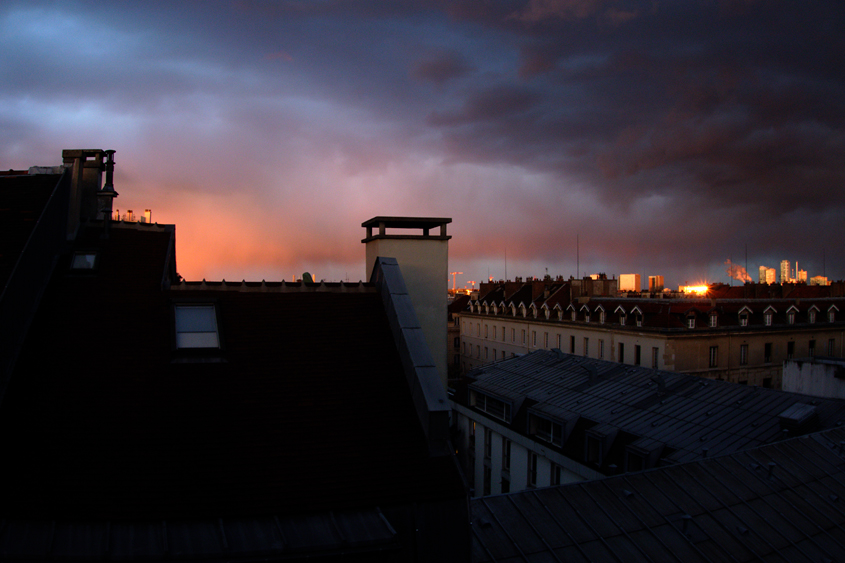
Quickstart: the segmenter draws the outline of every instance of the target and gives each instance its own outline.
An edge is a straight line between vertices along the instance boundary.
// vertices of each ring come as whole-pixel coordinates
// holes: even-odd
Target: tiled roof
[[[494,561],[643,561],[687,563],[725,561],[839,561],[845,551],[845,515],[841,506],[845,498],[845,456],[841,445],[845,439],[845,430],[835,429],[716,458],[588,482],[471,500],[473,527],[472,562],[479,563]]]
[[[464,498],[465,488],[450,456],[429,456],[379,294],[374,291],[240,291],[230,286],[161,290],[173,241],[172,228],[115,225],[108,240],[100,239],[98,231],[79,242],[102,252],[97,272],[85,274],[69,273],[66,255],[45,294],[0,411],[0,442],[4,456],[0,494],[0,511],[5,517],[143,519],[280,515],[391,506],[415,501]],[[216,303],[223,347],[219,354],[184,355],[172,349],[172,304],[182,299]]]
[[[576,461],[584,461],[583,432],[595,426],[610,425],[625,433],[616,438],[600,469],[607,474],[624,467],[624,449],[638,439],[651,439],[662,443],[661,464],[691,461],[771,443],[799,433],[838,426],[845,423],[845,401],[818,398],[770,389],[751,387],[678,373],[661,371],[550,351],[541,351],[487,365],[470,373],[470,388],[515,403],[514,428],[523,432],[528,408],[540,411],[556,420],[572,422],[573,414],[578,419],[576,429],[559,450]],[[799,428],[781,421],[787,410],[797,405],[806,406],[812,413],[810,425]]]

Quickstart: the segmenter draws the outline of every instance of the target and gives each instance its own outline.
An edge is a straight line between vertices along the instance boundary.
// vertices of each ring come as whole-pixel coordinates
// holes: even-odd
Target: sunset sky
[[[177,269],[187,279],[288,280],[307,271],[328,280],[365,278],[362,222],[376,215],[451,217],[450,271],[463,271],[457,286],[491,277],[639,273],[664,275],[667,286],[727,280],[725,260],[746,265],[755,281],[760,264],[775,268],[785,258],[814,275],[845,279],[845,8],[841,1],[671,1],[527,0],[207,2],[49,2],[2,0],[0,10],[0,169],[59,164],[64,148],[116,149],[117,209],[152,210],[153,221],[176,224]]]

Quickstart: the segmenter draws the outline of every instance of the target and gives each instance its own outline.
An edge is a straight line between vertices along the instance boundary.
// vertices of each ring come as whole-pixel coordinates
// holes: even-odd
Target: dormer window
[[[470,389],[470,405],[487,414],[495,418],[502,420],[507,423],[511,423],[511,404],[478,391]]]
[[[635,317],[637,327],[642,327],[643,323],[643,317],[641,314],[637,314]]]
[[[835,322],[835,310],[832,306],[827,312],[828,316],[828,322],[832,323]]]
[[[599,322],[600,324],[604,324],[606,321],[606,312],[604,311],[600,311],[599,316]]]
[[[695,318],[694,316],[691,316],[687,317],[687,325],[688,329],[694,329],[695,327]]]
[[[809,323],[813,324],[814,323],[816,322],[816,311],[815,309],[811,309],[808,313],[808,317]]]
[[[174,306],[176,348],[182,349],[195,348],[219,348],[220,344],[215,306],[211,304],[186,305],[180,304]]]
[[[619,315],[619,320],[621,326],[625,326],[626,322],[626,316],[624,313]]]
[[[571,319],[572,321],[576,321],[577,316],[577,312],[573,309],[571,312]]]
[[[714,328],[718,326],[718,316],[715,314],[711,314],[709,317],[709,327]]]
[[[773,314],[770,312],[766,312],[764,315],[764,322],[765,326],[771,326],[772,324]]]
[[[795,323],[795,313],[794,311],[790,311],[787,315],[788,324],[792,325],[793,324]]]
[[[561,424],[552,421],[546,418],[538,416],[533,413],[529,413],[529,434],[540,440],[547,442],[559,447],[563,446],[563,428]]]
[[[748,325],[748,314],[744,314],[740,315],[740,326],[744,327]]]
[[[74,252],[71,263],[71,268],[74,270],[92,270],[96,268],[97,262],[97,253],[92,251],[81,251],[77,252]]]

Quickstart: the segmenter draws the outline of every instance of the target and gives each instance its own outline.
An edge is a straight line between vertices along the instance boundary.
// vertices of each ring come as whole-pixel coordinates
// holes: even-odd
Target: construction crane
[[[463,272],[452,272],[449,274],[453,276],[453,292],[457,291],[456,290],[456,275],[463,274]]]

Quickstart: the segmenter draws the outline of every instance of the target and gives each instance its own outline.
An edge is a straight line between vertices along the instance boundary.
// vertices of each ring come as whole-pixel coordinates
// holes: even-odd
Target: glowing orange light
[[[698,285],[696,286],[681,286],[680,290],[685,293],[698,295],[702,295],[706,294],[710,287],[706,285]]]

